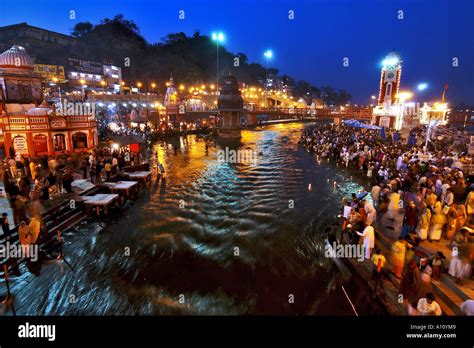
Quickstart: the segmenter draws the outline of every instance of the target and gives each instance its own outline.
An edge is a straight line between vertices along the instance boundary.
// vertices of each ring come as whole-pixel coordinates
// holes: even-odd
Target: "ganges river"
[[[17,315],[330,315],[356,315],[342,289],[344,287],[359,314],[371,314],[377,310],[369,306],[368,296],[352,278],[344,279],[332,259],[324,255],[325,228],[332,223],[339,212],[341,198],[361,188],[360,183],[352,182],[350,175],[327,163],[320,163],[297,143],[304,128],[312,124],[288,123],[268,126],[263,129],[242,131],[241,150],[251,150],[258,155],[255,163],[222,163],[216,158],[220,145],[212,145],[206,154],[205,141],[193,135],[171,141],[154,144],[153,148],[166,170],[166,181],[154,178],[149,189],[141,191],[138,198],[101,221],[95,217],[63,235],[65,255],[74,268],[74,273],[62,261],[44,265],[39,278],[27,273],[11,280]],[[334,180],[341,186],[333,188]]]

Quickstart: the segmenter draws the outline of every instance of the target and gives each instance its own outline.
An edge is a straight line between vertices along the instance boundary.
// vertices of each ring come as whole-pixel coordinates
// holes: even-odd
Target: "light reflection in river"
[[[242,148],[258,151],[257,165],[218,162],[216,153],[220,148],[219,144],[211,145],[206,153],[204,140],[195,136],[182,137],[166,143],[157,143],[152,147],[166,171],[166,180],[153,181],[149,192],[142,193],[139,199],[108,219],[106,223],[89,222],[66,234],[66,254],[76,269],[75,273],[54,264],[46,266],[38,279],[26,274],[15,281],[14,290],[17,294],[17,314],[96,314],[101,315],[146,314],[350,314],[350,308],[339,292],[335,291],[339,275],[332,261],[324,256],[324,230],[338,213],[342,193],[349,195],[361,187],[349,181],[331,166],[319,163],[297,144],[304,124],[279,124],[260,130],[242,131]],[[342,186],[335,189],[331,186],[334,179]],[[295,303],[289,303],[289,295],[294,295]],[[71,293],[75,296],[76,303],[70,303]],[[124,252],[128,247],[130,256]]]

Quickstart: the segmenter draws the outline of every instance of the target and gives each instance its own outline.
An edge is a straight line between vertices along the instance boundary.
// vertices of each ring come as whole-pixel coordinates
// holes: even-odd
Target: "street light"
[[[138,93],[141,92],[138,90],[142,87],[142,83],[141,82],[137,82],[136,84]]]
[[[418,84],[417,89],[420,91],[422,91],[428,88],[428,84],[423,82],[423,83]]]
[[[216,42],[216,57],[217,55],[216,64],[216,97],[218,94],[219,90],[218,86],[219,78],[219,41],[220,43],[224,42],[225,38],[224,34],[221,32],[213,32],[211,38],[212,36],[212,40]]]
[[[373,101],[373,105],[376,106],[376,101],[377,97],[374,95],[372,95],[371,98]]]
[[[273,51],[269,49],[268,49],[264,52],[264,56],[266,59],[266,71],[265,90],[265,104],[268,108],[267,94],[268,80],[268,66],[269,62],[273,57]]]

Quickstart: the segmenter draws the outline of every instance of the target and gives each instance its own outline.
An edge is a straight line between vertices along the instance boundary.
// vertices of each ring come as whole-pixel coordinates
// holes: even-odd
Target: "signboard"
[[[34,67],[34,72],[40,75],[45,80],[53,80],[53,78],[57,78],[59,80],[65,80],[65,75],[64,68],[63,66],[53,65],[39,64],[35,64]]]
[[[15,153],[24,154],[28,154],[28,146],[26,138],[23,136],[15,136],[13,140],[13,146],[15,150]]]
[[[68,71],[81,72],[81,73],[94,74],[102,75],[103,73],[103,67],[101,63],[97,62],[82,60],[77,59],[73,58],[68,58]]]
[[[50,127],[53,129],[65,128],[67,127],[67,123],[65,119],[61,117],[54,117],[50,119]]]

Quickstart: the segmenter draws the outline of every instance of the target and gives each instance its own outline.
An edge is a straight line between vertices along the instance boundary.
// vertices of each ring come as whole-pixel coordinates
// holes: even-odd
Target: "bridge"
[[[247,117],[249,124],[258,122],[264,116],[268,116],[264,118],[269,121],[284,120],[312,120],[323,119],[340,118],[341,120],[348,119],[353,119],[369,121],[372,117],[372,113],[362,113],[347,111],[332,111],[328,109],[293,108],[272,108],[266,109],[261,108],[257,109],[249,110],[244,109],[243,116]],[[189,121],[206,118],[218,115],[218,109],[206,111],[185,111],[185,118]]]

